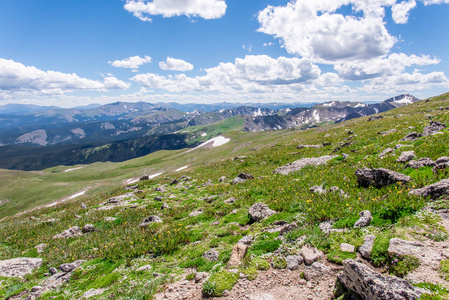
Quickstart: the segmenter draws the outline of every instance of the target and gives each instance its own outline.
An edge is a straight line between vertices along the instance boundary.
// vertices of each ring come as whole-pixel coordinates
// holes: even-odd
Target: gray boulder
[[[241,265],[242,262],[247,253],[248,247],[249,246],[241,243],[237,243],[233,248],[231,253],[231,257],[228,262],[227,266],[230,267],[237,267],[237,266]]]
[[[309,191],[310,191],[317,194],[321,194],[326,193],[326,189],[321,185],[320,186],[316,185],[311,187],[310,186]]]
[[[207,278],[208,274],[209,273],[203,272],[199,272],[195,273],[194,277],[195,283],[198,283],[202,282]]]
[[[381,115],[373,115],[372,117],[371,115],[368,119],[368,121],[372,121],[381,119],[384,117]]]
[[[420,158],[422,159],[414,160],[410,161],[406,166],[406,168],[411,168],[416,169],[428,166],[435,166],[435,162],[432,159],[428,158]]]
[[[415,152],[413,151],[406,151],[402,152],[398,159],[395,161],[401,163],[405,163],[417,158]]]
[[[139,225],[139,227],[147,227],[149,224],[154,223],[162,223],[162,221],[160,217],[153,215],[152,215],[142,221]]]
[[[360,186],[365,187],[373,186],[377,188],[381,188],[386,186],[400,182],[402,183],[406,183],[411,180],[410,176],[406,176],[406,175],[383,168],[375,169],[362,168],[355,171],[355,175],[357,176],[358,182]]]
[[[362,257],[366,259],[371,260],[371,252],[374,244],[375,236],[373,235],[369,235],[364,237],[364,242],[360,248],[358,250]]]
[[[229,204],[237,202],[235,201],[237,200],[233,197],[230,198],[224,201],[224,203]]]
[[[276,211],[270,209],[266,204],[259,202],[258,202],[249,208],[249,213],[253,221],[258,222],[266,218],[267,218],[276,213]]]
[[[327,156],[323,156],[314,158],[305,158],[298,160],[286,165],[276,169],[274,173],[282,174],[283,175],[287,175],[292,172],[295,172],[300,170],[304,167],[306,166],[313,165],[315,166],[325,164],[330,160],[336,157],[338,157],[338,155],[325,155]]]
[[[361,228],[369,226],[371,222],[373,219],[371,212],[367,210],[366,210],[359,213],[360,219],[354,224],[354,228]]]
[[[355,251],[355,246],[347,243],[341,243],[340,246],[340,250],[343,252],[347,252],[354,253]]]
[[[423,252],[427,250],[425,250],[425,245],[422,243],[414,241],[408,241],[397,238],[392,238],[394,239],[390,239],[389,243],[388,254],[392,256],[394,255],[403,256],[410,255],[408,256],[420,257]]]
[[[310,266],[306,266],[304,269],[303,273],[306,280],[309,281],[315,280],[326,276],[327,275],[331,272],[331,268],[327,266],[320,262],[315,262]]]
[[[410,300],[419,299],[422,294],[427,292],[423,289],[415,287],[405,280],[392,276],[384,276],[372,270],[367,266],[350,259],[346,259],[343,263],[344,270],[337,276],[337,281],[345,287],[346,289],[356,293],[363,299],[376,300]],[[341,293],[337,292],[335,296],[339,297]]]
[[[94,225],[93,224],[85,224],[82,229],[82,231],[85,235],[85,233],[88,233],[93,232],[98,230],[94,227]]]
[[[441,157],[436,160],[435,163],[435,164],[439,165],[438,164],[448,163],[449,161],[449,157],[447,156],[443,156],[445,157]]]
[[[286,257],[287,267],[287,269],[291,270],[295,270],[299,268],[299,267],[303,262],[303,257],[299,255],[290,255]]]
[[[423,131],[423,136],[427,136],[432,135],[436,133],[441,130],[445,129],[446,127],[446,125],[445,124],[434,121],[430,121],[429,125],[426,126]]]
[[[415,140],[420,137],[422,137],[422,134],[416,133],[417,132],[413,132],[411,133],[410,133],[402,139],[399,141],[411,141]]]
[[[0,261],[0,277],[23,277],[28,274],[32,273],[34,269],[39,268],[42,264],[43,258],[32,258],[20,257],[22,258],[17,258],[6,260]]]
[[[61,264],[58,268],[59,269],[63,272],[65,273],[70,272],[80,267],[83,262],[85,262],[85,260],[80,260],[72,263]]]
[[[227,181],[227,180],[226,176],[223,176],[219,178],[219,182],[223,182]]]
[[[410,195],[420,196],[425,198],[430,196],[432,199],[436,199],[443,195],[447,195],[449,192],[449,179],[444,179],[440,181],[431,185],[429,185],[419,189],[414,189],[409,192]]]
[[[251,245],[253,240],[253,236],[249,235],[247,235],[243,237],[237,242],[240,243],[250,246]]]
[[[75,226],[68,229],[61,233],[54,236],[53,239],[58,239],[75,237],[83,235],[81,227]]]
[[[383,158],[388,154],[393,153],[394,151],[393,149],[389,147],[390,148],[387,148],[381,152],[378,156],[379,158]]]

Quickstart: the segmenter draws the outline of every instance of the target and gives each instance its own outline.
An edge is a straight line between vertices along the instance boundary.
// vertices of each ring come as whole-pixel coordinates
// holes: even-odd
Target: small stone
[[[369,226],[371,222],[373,219],[371,212],[367,210],[366,210],[359,213],[360,219],[354,224],[354,228],[361,228]]]
[[[149,271],[153,268],[152,267],[151,265],[146,265],[139,267],[136,271],[138,272]]]
[[[416,159],[416,155],[414,151],[406,151],[402,152],[398,159],[395,161],[401,163],[405,163],[410,161],[414,159]]]
[[[381,152],[378,156],[381,158],[384,158],[387,154],[392,153],[395,151],[391,148],[387,148]]]
[[[235,203],[236,202],[236,198],[232,197],[228,199],[223,202],[227,204]]]
[[[229,261],[228,262],[228,267],[236,267],[240,265],[247,252],[248,248],[247,244],[237,243],[233,248],[231,253],[231,257]]]
[[[85,233],[83,234],[93,232],[97,230],[94,226],[93,224],[87,224],[82,228],[82,232]]]
[[[166,203],[164,203],[161,207],[161,209],[170,209],[170,206]]]
[[[46,244],[42,243],[34,247],[37,249],[37,253],[41,253],[44,252],[47,246]]]
[[[227,181],[227,180],[226,176],[223,176],[219,178],[219,182],[223,182]]]
[[[247,235],[243,237],[237,242],[240,243],[250,246],[252,244],[253,238],[251,235]]]
[[[306,264],[306,265],[310,265],[314,262],[323,258],[324,257],[324,253],[322,251],[310,246],[311,245],[306,245],[302,247],[301,252],[302,257],[303,257]]]
[[[310,191],[317,194],[321,194],[326,193],[326,189],[321,185],[321,186],[316,185],[311,187],[310,186],[309,191]]]
[[[341,243],[340,246],[340,250],[344,252],[348,252],[353,253],[355,252],[355,246],[354,246],[350,244],[345,243]]]
[[[299,268],[299,267],[303,262],[304,261],[302,256],[298,255],[290,255],[286,257],[287,267],[287,269],[291,270],[295,270]]]
[[[160,217],[153,215],[152,215],[142,221],[139,225],[139,227],[147,227],[149,224],[154,223],[162,223],[162,221]]]
[[[208,273],[202,272],[199,272],[195,273],[194,279],[196,283],[200,283],[201,282],[205,280],[203,279],[206,279],[208,275]]]
[[[218,259],[219,254],[216,250],[212,249],[209,250],[202,255],[204,258],[210,261],[217,261]]]
[[[310,281],[323,277],[331,272],[331,268],[327,266],[320,262],[315,262],[310,266],[305,267],[303,272],[304,276],[307,281]]]
[[[373,235],[369,235],[364,237],[364,242],[363,244],[358,250],[362,257],[366,259],[371,260],[371,252],[374,244],[375,236]]]
[[[274,210],[269,209],[269,208],[266,204],[259,202],[251,206],[249,210],[249,213],[253,221],[258,222],[276,213]]]

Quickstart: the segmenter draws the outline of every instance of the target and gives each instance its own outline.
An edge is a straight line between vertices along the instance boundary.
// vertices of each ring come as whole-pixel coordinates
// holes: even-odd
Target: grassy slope
[[[49,267],[80,259],[89,260],[66,288],[66,296],[58,291],[46,294],[45,299],[51,296],[66,297],[78,297],[92,287],[108,287],[105,296],[120,291],[121,295],[143,295],[138,299],[147,299],[157,290],[157,286],[172,274],[180,274],[189,266],[201,271],[218,271],[227,260],[233,246],[243,235],[250,234],[257,236],[249,255],[253,260],[268,259],[274,264],[283,265],[282,258],[264,255],[282,246],[286,254],[296,254],[300,246],[295,240],[298,236],[307,235],[307,242],[325,251],[329,259],[337,262],[343,258],[337,247],[342,242],[349,242],[360,247],[364,235],[371,233],[384,237],[411,238],[404,228],[424,227],[412,234],[422,237],[423,232],[437,239],[444,239],[448,236],[436,225],[436,219],[428,218],[418,224],[411,214],[425,204],[425,200],[407,195],[410,188],[423,186],[445,178],[445,174],[435,174],[428,167],[417,170],[404,169],[403,165],[395,162],[397,155],[411,148],[397,150],[396,157],[388,156],[382,160],[377,155],[387,147],[394,147],[403,136],[412,131],[420,132],[429,121],[423,116],[429,112],[435,120],[449,124],[449,114],[437,108],[449,106],[448,95],[442,95],[427,103],[422,102],[383,113],[384,119],[368,122],[366,117],[339,124],[302,131],[295,130],[254,133],[231,132],[225,135],[231,138],[231,142],[215,149],[198,149],[188,153],[181,151],[162,151],[148,156],[117,164],[96,164],[68,173],[59,173],[66,168],[59,167],[46,170],[43,175],[24,173],[10,173],[7,180],[18,189],[20,183],[12,179],[19,177],[25,186],[41,178],[47,185],[68,182],[73,190],[86,184],[109,184],[118,188],[104,190],[100,193],[93,191],[86,196],[57,206],[14,217],[4,218],[0,225],[0,259],[23,256],[43,256],[45,264],[28,283],[19,283],[8,280],[2,284],[10,294],[32,287]],[[126,192],[116,186],[122,180],[145,173],[154,173],[164,169],[165,174],[151,181],[138,183],[144,193],[138,194],[138,209],[85,212],[78,204],[82,201],[93,209],[110,196]],[[391,186],[379,190],[359,188],[353,171],[363,166],[372,167],[383,167],[411,175],[412,179],[408,186]],[[287,176],[272,174],[275,168],[303,157],[313,157],[328,154],[347,137],[350,129],[357,134],[351,146],[342,149],[335,154],[349,153],[351,157],[345,161],[338,158],[321,167],[308,167]],[[350,227],[360,210],[370,209],[375,217],[375,225],[364,231],[356,230],[324,237],[315,226],[318,222],[330,219],[339,220],[340,225]],[[442,135],[430,136],[411,142],[400,142],[412,145],[418,157],[436,158],[449,155],[449,134],[445,129]],[[246,226],[249,222],[247,207],[260,200],[279,213],[259,224],[243,229],[233,222]],[[188,183],[191,187],[166,186],[167,192],[176,196],[172,199],[164,199],[172,209],[160,210],[162,203],[152,199],[161,193],[153,191],[155,187],[181,175],[191,176],[194,181]],[[277,234],[262,233],[262,229],[277,220],[296,221],[304,227],[289,234],[283,243],[273,239]],[[76,239],[52,240],[52,236],[72,226],[82,226],[87,223],[93,223],[100,231]],[[317,195],[310,192],[309,187],[320,184],[341,187],[350,197],[344,198],[332,193]],[[236,186],[217,182],[221,175],[231,179],[241,172],[249,172],[257,178]],[[161,215],[164,224],[154,224],[145,230],[137,225],[146,217],[154,214]],[[147,264],[152,265],[154,271],[168,276],[154,280],[148,273],[136,273],[135,268]],[[202,253],[214,246],[220,255],[218,262],[211,263],[203,260]],[[389,263],[381,240],[375,246],[379,265]],[[316,149],[296,149],[297,144],[316,144],[329,141],[334,145]],[[58,222],[48,225],[28,218],[31,216],[44,219],[57,218]],[[41,243],[49,244],[46,251],[38,255],[33,247]],[[209,204],[201,198],[217,194],[219,199]],[[377,131],[386,131],[393,128],[397,129],[396,133],[384,136],[378,135]],[[196,217],[188,217],[189,212],[201,208],[204,213]],[[229,206],[222,201],[232,196],[238,200]],[[174,173],[173,170],[186,165],[192,166],[183,172]],[[104,222],[106,216],[118,217],[115,222]],[[209,178],[216,184],[209,187],[202,186]],[[118,268],[119,272],[113,279],[110,270]],[[238,155],[247,155],[244,159],[232,159]],[[64,188],[55,187],[62,196]]]

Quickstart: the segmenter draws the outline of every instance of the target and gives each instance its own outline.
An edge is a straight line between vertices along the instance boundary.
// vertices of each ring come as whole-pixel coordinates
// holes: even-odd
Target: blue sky
[[[68,107],[93,103],[106,103],[118,101],[179,102],[318,102],[334,100],[366,101],[381,100],[403,93],[410,93],[421,98],[448,92],[449,48],[448,30],[449,26],[449,0],[167,0],[63,0],[15,0],[0,2],[0,105],[10,103],[28,103]]]

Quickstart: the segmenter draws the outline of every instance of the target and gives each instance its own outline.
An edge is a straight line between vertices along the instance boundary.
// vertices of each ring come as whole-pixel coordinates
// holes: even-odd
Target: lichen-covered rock
[[[432,199],[436,199],[441,196],[449,194],[449,179],[444,179],[438,182],[424,187],[419,189],[414,189],[409,192],[410,195],[412,195],[424,197],[429,197],[429,195]]]
[[[428,166],[435,166],[435,162],[432,159],[428,158],[420,158],[422,159],[414,160],[410,161],[406,166],[406,168],[411,168],[416,169]]]
[[[0,277],[22,277],[33,272],[34,269],[39,268],[42,264],[42,258],[32,258],[20,257],[22,258],[17,258],[6,260],[0,261]]]
[[[358,250],[362,257],[366,259],[371,260],[371,252],[374,244],[375,236],[373,235],[369,235],[364,237],[364,242],[360,248]]]
[[[231,257],[229,261],[228,262],[228,267],[235,267],[239,266],[242,262],[242,261],[246,254],[248,249],[248,245],[240,243],[237,243],[233,248],[231,253]]]
[[[215,249],[211,249],[207,251],[201,255],[206,259],[210,261],[217,261],[218,259],[219,254]]]
[[[81,227],[75,226],[68,229],[61,233],[54,236],[53,239],[58,239],[75,237],[83,235]]]
[[[417,158],[416,157],[415,151],[406,151],[402,152],[398,159],[395,161],[401,163],[405,163],[410,161]]]
[[[372,270],[367,266],[350,259],[346,259],[343,263],[344,270],[338,275],[337,280],[347,289],[358,294],[362,299],[377,300],[412,300],[419,299],[422,294],[427,292],[423,289],[415,287],[405,280],[392,276],[384,276]],[[337,294],[334,296],[338,297],[341,295]]]
[[[308,245],[304,245],[301,250],[301,254],[304,259],[304,261],[306,265],[310,265],[316,261],[321,259],[324,257],[324,253],[320,250],[315,248]]]
[[[304,167],[310,165],[320,165],[325,164],[330,160],[339,156],[335,155],[325,155],[327,156],[323,156],[314,158],[305,158],[298,160],[286,165],[276,169],[274,172],[280,174],[284,175],[288,175],[289,173],[298,171]]]
[[[347,243],[341,243],[340,246],[340,250],[344,252],[348,252],[353,253],[355,252],[355,246],[352,245]]]
[[[139,225],[139,227],[147,227],[149,224],[154,223],[162,223],[162,221],[160,217],[153,215],[152,215],[142,221]]]
[[[360,219],[354,224],[354,228],[361,228],[369,226],[371,222],[373,219],[371,212],[367,210],[366,210],[359,213]]]
[[[446,127],[446,125],[445,124],[434,121],[430,121],[429,125],[426,126],[423,131],[423,136],[427,136],[432,135],[436,133],[441,130],[445,129]]]
[[[253,221],[258,222],[276,213],[275,211],[270,209],[266,204],[259,202],[251,206],[249,210],[249,213]]]
[[[373,186],[377,188],[381,188],[392,184],[399,183],[406,183],[411,180],[410,176],[406,176],[406,175],[383,168],[375,169],[362,168],[355,171],[355,175],[357,176],[358,182],[360,186],[365,187]]]

